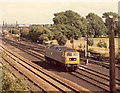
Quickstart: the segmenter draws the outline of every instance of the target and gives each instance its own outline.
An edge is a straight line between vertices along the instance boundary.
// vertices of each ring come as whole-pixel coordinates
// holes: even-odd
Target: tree
[[[91,36],[93,35],[95,37],[99,37],[103,35],[106,35],[107,30],[106,26],[105,26],[103,21],[102,18],[97,15],[93,13],[89,13],[86,17],[86,19],[87,19],[89,23],[88,24],[88,35]]]
[[[67,38],[61,34],[60,36],[59,34],[59,37],[57,39],[59,45],[65,45],[67,41]]]
[[[118,21],[118,35],[120,38],[120,21]]]
[[[53,37],[53,39],[57,40],[58,44],[61,45],[65,45],[67,41],[67,39],[65,35],[62,35],[64,34],[56,29],[55,28],[55,27],[51,28],[50,28],[54,34]]]
[[[118,14],[114,12],[107,12],[103,13],[102,19],[103,18],[105,18],[105,24],[108,29],[109,29],[108,25],[109,27],[109,23],[108,19],[109,15],[112,15],[114,19],[114,29],[115,35],[118,35],[119,34],[118,29],[119,28],[118,25],[118,21],[115,20],[118,20]],[[107,32],[107,34],[108,34],[108,33]]]
[[[108,19],[109,15],[112,15],[114,18],[114,20],[118,19],[118,14],[113,12],[107,12],[103,13],[102,19],[103,18],[105,18],[105,25],[108,26],[109,24],[108,23]]]
[[[31,40],[36,42],[41,34],[42,34],[42,28],[40,28],[42,27],[32,26],[29,32],[28,38]]]
[[[52,33],[48,28],[44,27],[37,26],[33,26],[30,30],[29,35],[28,35],[30,40],[37,42],[39,39],[39,42],[43,44],[44,43],[49,40],[52,40],[54,33],[53,35],[53,31]]]
[[[71,37],[74,37],[74,39],[78,39],[80,36],[84,36],[86,33],[86,29],[87,27],[86,26],[87,22],[85,18],[81,17],[78,13],[72,11],[72,10],[68,10],[64,12],[55,13],[54,16],[56,17],[53,18],[54,26],[55,27],[57,28],[57,31],[59,31],[63,33],[63,36],[64,34],[67,38],[68,39],[70,40]]]
[[[43,34],[41,35],[40,35],[38,40],[39,40],[40,43],[45,44],[45,42],[49,40],[48,36],[46,35],[48,34]]]
[[[51,40],[53,39],[53,35],[54,35],[52,31],[51,31],[47,28],[44,27],[42,30],[42,34],[46,34],[46,35],[50,41]]]

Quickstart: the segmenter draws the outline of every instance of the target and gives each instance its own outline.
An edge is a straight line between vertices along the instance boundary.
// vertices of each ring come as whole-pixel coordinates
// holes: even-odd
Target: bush
[[[88,45],[91,46],[95,45],[94,44],[94,43],[93,39],[89,39],[88,41]]]
[[[2,67],[2,91],[23,91],[27,90],[27,88],[26,83],[25,85],[22,81],[22,79],[18,78],[13,78],[12,75],[11,71],[8,66],[4,65]]]
[[[19,30],[17,29],[12,29],[12,34],[19,34]]]
[[[78,47],[81,49],[82,48],[82,44],[81,43]]]
[[[107,43],[104,42],[103,47],[106,48],[107,48]]]
[[[104,42],[106,41],[102,41],[100,40],[97,45],[98,47],[103,48],[101,47],[107,48],[107,43]]]
[[[22,37],[23,37],[27,38],[29,33],[29,30],[27,29],[22,29],[20,30],[21,36]]]

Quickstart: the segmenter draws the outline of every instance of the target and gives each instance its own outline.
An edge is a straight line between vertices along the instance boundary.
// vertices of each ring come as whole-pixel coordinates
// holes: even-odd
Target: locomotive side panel
[[[46,49],[45,56],[52,59],[60,62],[65,64],[65,59],[62,55],[62,52],[54,50],[55,49]]]

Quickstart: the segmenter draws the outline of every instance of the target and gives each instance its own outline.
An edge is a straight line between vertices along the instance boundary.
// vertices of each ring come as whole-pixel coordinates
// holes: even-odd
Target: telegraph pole
[[[115,70],[115,51],[114,38],[114,27],[113,16],[109,16],[109,55],[110,69],[110,73],[109,71],[110,77],[110,91],[112,92],[116,92],[116,83]]]
[[[20,37],[21,33],[20,32],[21,28],[19,28],[19,40],[20,42]]]
[[[4,25],[5,25],[3,20],[2,30],[2,34],[4,34]]]
[[[74,32],[72,30],[72,47],[74,50]],[[72,24],[72,28],[73,30],[73,25],[75,24]]]
[[[88,64],[88,22],[87,25],[87,35],[85,37],[85,52],[86,64]]]

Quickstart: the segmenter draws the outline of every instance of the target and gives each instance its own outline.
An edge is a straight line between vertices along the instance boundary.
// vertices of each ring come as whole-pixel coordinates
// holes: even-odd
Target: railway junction
[[[1,49],[3,52],[2,60],[2,64],[6,64],[9,65],[13,72],[14,73],[12,73],[14,77],[23,76],[27,78],[27,81],[22,81],[32,86],[28,86],[28,90],[33,91],[35,90],[40,91],[44,91],[48,92],[53,91],[59,92],[57,91],[63,92],[67,92],[71,91],[75,92],[86,91],[103,91],[107,92],[110,91],[109,88],[109,64],[103,62],[92,60],[91,59],[88,65],[85,65],[85,60],[84,58],[80,58],[80,66],[76,71],[72,72],[68,72],[61,69],[61,67],[57,67],[57,66],[53,64],[51,65],[48,61],[47,63],[44,57],[45,50],[45,46],[39,44],[31,43],[23,41],[17,41],[13,39],[3,38],[2,37],[2,42]],[[116,83],[117,91],[120,91],[119,87],[120,85],[120,80],[118,77],[119,70],[120,66],[116,64]],[[29,90],[32,89],[34,90]]]

